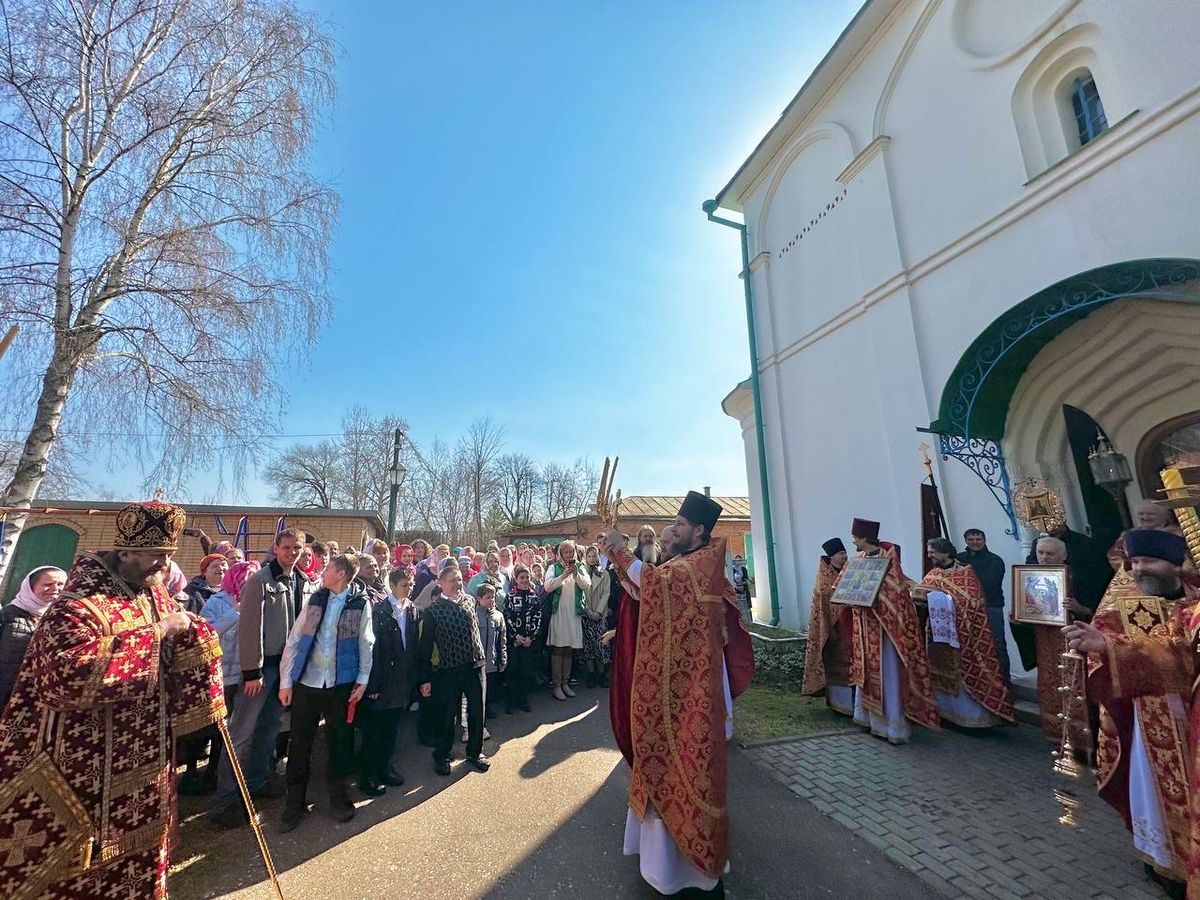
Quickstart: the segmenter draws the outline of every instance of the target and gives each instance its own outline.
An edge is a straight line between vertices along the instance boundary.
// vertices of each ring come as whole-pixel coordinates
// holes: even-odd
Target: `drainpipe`
[[[742,268],[741,276],[744,288],[751,366],[751,386],[754,408],[756,441],[758,454],[758,464],[763,515],[767,570],[770,588],[771,626],[778,626],[780,619],[780,611],[775,561],[775,553],[763,419],[762,404],[751,279],[747,230],[745,224],[716,216],[718,205],[717,200],[708,200],[701,206],[708,220],[739,230],[741,242]]]

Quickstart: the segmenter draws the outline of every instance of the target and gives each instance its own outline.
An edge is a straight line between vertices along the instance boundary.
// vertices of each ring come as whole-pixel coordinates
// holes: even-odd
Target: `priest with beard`
[[[623,577],[639,592],[639,612],[631,705],[632,767],[624,846],[625,855],[639,855],[641,875],[657,892],[668,895],[686,891],[689,896],[725,896],[721,878],[729,866],[729,822],[726,792],[727,742],[732,733],[732,699],[747,688],[753,676],[753,658],[749,635],[725,573],[726,541],[711,537],[722,508],[708,496],[692,491],[685,497],[674,525],[677,556],[657,566],[636,560],[615,528],[601,536],[602,545]]]
[[[828,707],[849,717],[854,715],[854,694],[849,678],[850,660],[848,634],[849,626],[841,621],[842,608],[832,606],[830,602],[836,582],[847,561],[848,555],[841,538],[831,538],[822,545],[823,554],[818,560],[818,571],[812,594],[806,654],[801,690],[802,694],[815,695],[824,691]]]
[[[1088,697],[1102,707],[1097,759],[1098,793],[1121,814],[1132,834],[1135,851],[1151,875],[1170,895],[1183,897],[1185,880],[1193,896],[1200,896],[1200,859],[1195,848],[1200,837],[1200,803],[1188,776],[1199,758],[1200,724],[1196,720],[1196,638],[1200,593],[1181,578],[1188,554],[1185,539],[1169,531],[1148,528],[1127,531],[1123,547],[1137,591],[1118,587],[1110,591],[1089,624],[1079,621],[1061,630],[1070,649],[1089,653]]]
[[[179,506],[154,501],[122,507],[115,519],[115,541],[111,549],[77,556],[62,593],[47,609],[32,640],[0,724],[0,897],[165,898],[170,847],[176,831],[174,753],[179,737],[220,721],[225,716],[218,638],[206,622],[180,609],[163,584],[187,514]]]
[[[879,541],[880,522],[855,518],[850,529],[859,557],[885,557],[890,562],[872,607],[852,606],[848,608],[851,639],[851,663],[850,680],[855,688],[854,720],[859,724],[867,726],[872,734],[895,744],[908,743],[911,731],[909,721],[933,729],[940,729],[940,717],[933,691],[923,638],[915,606],[908,591],[911,583],[901,569],[899,546]]]
[[[954,545],[943,536],[927,541],[927,555],[932,565],[919,585],[913,588],[914,599],[927,604],[929,615],[927,653],[935,696],[942,718],[964,728],[979,728],[1014,722],[1014,711],[990,626],[983,587],[974,568],[958,561]]]

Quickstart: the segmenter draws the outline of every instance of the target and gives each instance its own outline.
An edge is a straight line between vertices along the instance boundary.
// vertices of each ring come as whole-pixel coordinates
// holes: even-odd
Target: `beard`
[[[1179,577],[1168,578],[1148,573],[1143,573],[1134,577],[1137,588],[1146,595],[1160,597],[1166,597],[1178,593],[1181,587]]]
[[[658,561],[658,555],[654,542],[649,542],[638,546],[637,556],[642,562],[655,565]]]

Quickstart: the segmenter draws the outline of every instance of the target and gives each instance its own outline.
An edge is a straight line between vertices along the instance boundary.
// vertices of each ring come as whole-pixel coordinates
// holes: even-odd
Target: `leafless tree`
[[[272,485],[275,501],[285,506],[333,509],[337,506],[341,470],[339,443],[327,440],[316,444],[291,447],[268,463],[263,474],[264,480]]]
[[[496,464],[499,482],[498,487],[500,508],[509,523],[515,522],[527,524],[532,521],[534,504],[541,486],[541,474],[535,461],[528,455],[521,453],[507,453],[497,459]]]
[[[264,470],[264,479],[272,486],[276,502],[297,507],[344,508],[373,511],[384,517],[390,498],[390,474],[395,430],[407,431],[407,422],[393,415],[375,418],[362,406],[353,406],[343,416],[340,436],[315,444],[294,445],[273,458]]]
[[[309,346],[328,310],[326,253],[339,199],[306,170],[312,126],[332,96],[333,45],[311,14],[299,12],[290,0],[4,0],[0,5],[0,318],[22,324],[21,342],[10,354],[23,357],[28,375],[5,384],[5,422],[25,434],[19,459],[0,496],[0,505],[25,508],[39,491],[64,422],[75,432],[107,432],[142,469],[147,482],[175,494],[195,466],[228,465],[235,480],[261,445],[254,435],[272,424],[262,411],[271,407],[278,375],[298,349]],[[24,521],[14,515],[4,538],[5,561]]]
[[[503,449],[504,427],[496,425],[490,417],[483,417],[475,420],[460,440],[457,453],[462,478],[466,481],[469,492],[474,540],[478,542],[484,537],[483,522],[485,513],[491,506],[496,497],[499,481],[496,462]]]

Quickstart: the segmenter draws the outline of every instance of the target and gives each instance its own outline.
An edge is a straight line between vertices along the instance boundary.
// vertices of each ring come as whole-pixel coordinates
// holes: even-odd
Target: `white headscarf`
[[[55,566],[40,566],[31,571],[22,582],[19,591],[12,601],[14,605],[38,618],[45,612],[51,601],[43,601],[33,590],[32,581],[36,576],[48,572],[66,572]]]

